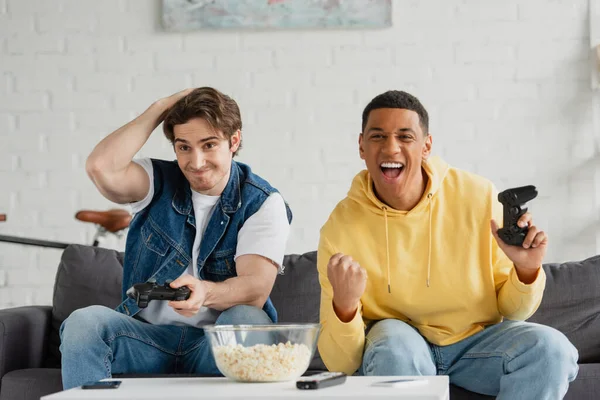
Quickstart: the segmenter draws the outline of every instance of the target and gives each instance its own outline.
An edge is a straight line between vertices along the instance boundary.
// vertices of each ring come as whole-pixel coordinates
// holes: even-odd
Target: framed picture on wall
[[[163,0],[162,22],[165,29],[171,31],[187,31],[205,29],[279,29],[326,28],[381,28],[391,26],[391,0],[229,0]]]

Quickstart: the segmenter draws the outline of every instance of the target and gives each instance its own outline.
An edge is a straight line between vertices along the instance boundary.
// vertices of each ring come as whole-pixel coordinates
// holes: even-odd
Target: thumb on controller
[[[184,286],[188,286],[190,290],[193,290],[193,287],[195,283],[195,279],[190,275],[186,275],[178,278],[172,282],[170,283],[170,287],[176,289]]]

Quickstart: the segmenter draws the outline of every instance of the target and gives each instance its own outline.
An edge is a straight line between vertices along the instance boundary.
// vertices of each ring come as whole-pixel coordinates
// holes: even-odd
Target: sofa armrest
[[[27,306],[0,310],[0,378],[10,371],[28,368],[40,368],[43,363],[46,345],[46,340],[50,327],[52,306]]]

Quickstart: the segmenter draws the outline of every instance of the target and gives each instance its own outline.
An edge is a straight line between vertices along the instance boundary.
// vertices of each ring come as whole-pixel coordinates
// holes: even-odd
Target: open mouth
[[[382,172],[386,178],[393,179],[398,178],[402,171],[403,171],[404,165],[403,163],[393,162],[385,162],[380,164],[380,168]]]

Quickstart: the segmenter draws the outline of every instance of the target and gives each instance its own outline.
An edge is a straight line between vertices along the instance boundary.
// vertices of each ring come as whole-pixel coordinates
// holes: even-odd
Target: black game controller
[[[498,194],[498,199],[503,205],[503,227],[498,230],[499,237],[507,244],[512,245],[521,246],[528,232],[528,227],[521,228],[517,224],[520,217],[527,212],[527,208],[523,205],[528,201],[534,199],[538,193],[535,186],[530,185],[506,190]]]
[[[150,300],[160,300],[181,301],[186,300],[190,297],[191,291],[186,285],[176,289],[169,286],[170,282],[168,281],[163,285],[159,285],[153,281],[147,281],[149,282],[135,284],[126,292],[127,296],[135,300],[139,308],[146,308]]]

